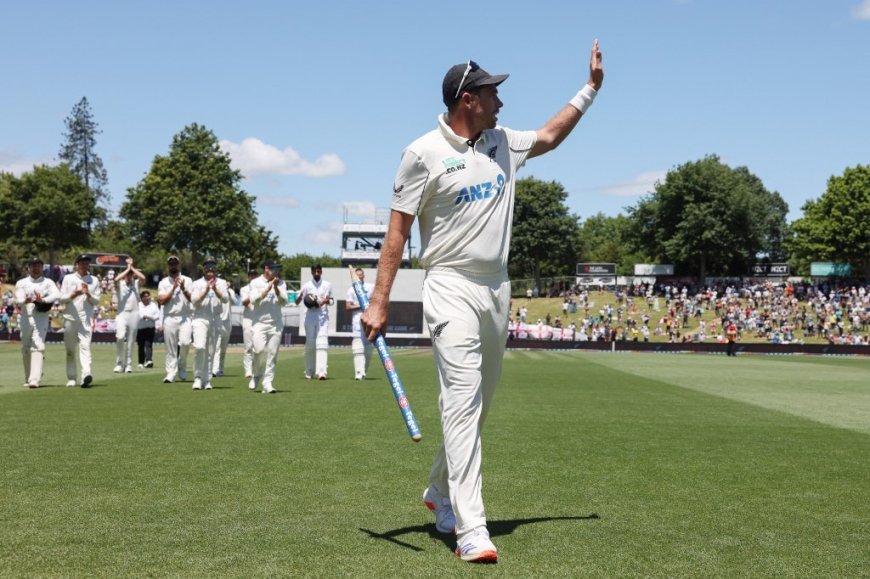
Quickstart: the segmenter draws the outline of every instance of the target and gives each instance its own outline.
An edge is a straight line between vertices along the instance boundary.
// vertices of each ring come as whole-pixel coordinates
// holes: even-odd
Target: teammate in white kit
[[[604,78],[597,39],[592,48],[588,83],[544,127],[536,131],[517,132],[495,124],[501,107],[497,87],[508,75],[491,76],[472,61],[452,67],[443,79],[442,96],[448,112],[439,116],[437,128],[412,143],[404,151],[395,182],[390,223],[380,259],[376,286],[362,321],[371,342],[387,328],[389,295],[414,218],[419,217],[422,263],[428,272],[423,287],[424,314],[432,337],[433,353],[440,385],[440,407],[444,443],[436,453],[423,501],[435,513],[437,530],[457,533],[457,555],[469,562],[496,562],[499,555],[488,534],[482,496],[481,457],[481,430],[501,372],[509,318],[510,286],[507,270],[514,202],[515,172],[526,160],[554,149],[570,133],[591,104]]]
[[[115,373],[123,372],[132,373],[132,360],[133,346],[138,329],[139,314],[140,284],[146,280],[144,274],[133,266],[133,259],[129,257],[126,260],[127,268],[115,277],[117,304],[116,327],[116,364],[114,368]]]
[[[223,323],[221,316],[224,303],[230,300],[226,281],[217,277],[217,263],[211,259],[206,259],[203,264],[204,275],[194,282],[191,289],[191,304],[193,308],[192,328],[193,332],[192,346],[195,352],[193,390],[204,390],[212,390],[211,377],[212,363],[217,345],[220,328]]]
[[[288,303],[288,295],[285,283],[280,277],[280,264],[274,261],[268,261],[264,266],[263,275],[251,281],[249,285],[249,296],[253,309],[252,339],[253,343],[253,375],[249,382],[249,389],[256,390],[257,384],[261,384],[263,393],[275,393],[273,384],[278,353],[284,328],[282,307]]]
[[[90,259],[89,255],[81,254],[76,259],[74,272],[64,276],[60,289],[61,297],[59,302],[65,306],[63,315],[64,321],[64,340],[66,355],[67,387],[75,387],[77,379],[76,348],[78,352],[78,358],[83,378],[80,384],[82,388],[89,388],[92,383],[91,365],[92,359],[90,348],[91,344],[95,308],[100,302],[101,290],[99,280],[89,273]]]
[[[253,376],[253,371],[252,367],[253,361],[253,326],[254,306],[251,302],[250,297],[250,283],[259,276],[258,270],[252,269],[248,271],[249,283],[240,288],[240,302],[243,308],[242,323],[243,344],[244,348],[243,359],[243,368],[246,379],[250,381]]]
[[[45,344],[50,322],[49,315],[52,305],[60,299],[60,293],[54,282],[43,276],[43,261],[39,258],[32,258],[28,263],[29,276],[18,281],[15,286],[14,297],[15,304],[20,308],[20,330],[25,380],[25,386],[29,388],[38,388],[43,374]]]
[[[361,324],[362,311],[353,287],[350,287],[347,292],[346,305],[346,311],[352,311],[352,351],[354,364],[355,380],[365,380],[374,348],[367,338]],[[362,283],[367,296],[371,296],[374,286],[370,283],[365,283],[365,274],[363,268],[355,268],[355,274]]]
[[[333,297],[332,284],[322,278],[322,267],[319,263],[311,267],[312,279],[303,285],[295,301],[297,305],[310,294],[312,302],[305,301],[307,309],[304,322],[306,335],[305,352],[305,379],[311,379],[315,374],[318,380],[326,380],[328,368],[328,340],[329,320],[328,307]]]
[[[180,273],[180,259],[172,254],[167,260],[169,275],[159,282],[157,299],[158,303],[163,309],[163,331],[165,347],[165,364],[166,374],[163,383],[173,383],[177,375],[183,381],[187,379],[187,358],[192,338],[190,291],[193,284],[191,278]]]
[[[215,352],[212,368],[212,376],[222,377],[224,375],[226,354],[230,335],[232,330],[231,307],[236,301],[236,293],[228,283],[227,290],[229,298],[223,305],[221,312],[221,323],[218,328],[218,341]]]

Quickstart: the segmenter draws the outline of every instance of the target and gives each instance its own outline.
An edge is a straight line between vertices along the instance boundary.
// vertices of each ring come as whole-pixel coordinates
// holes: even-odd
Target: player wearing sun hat
[[[190,293],[190,301],[193,308],[193,318],[192,323],[193,337],[192,346],[195,352],[193,390],[207,389],[212,390],[211,379],[212,363],[217,345],[219,331],[222,324],[221,314],[224,303],[229,300],[229,296],[227,282],[217,276],[217,264],[214,259],[206,258],[203,263],[203,276],[193,283]]]
[[[192,338],[190,292],[193,282],[191,278],[180,273],[180,259],[175,255],[170,255],[167,260],[169,275],[159,282],[157,299],[158,303],[163,309],[163,331],[165,347],[165,366],[166,374],[163,383],[172,383],[177,375],[182,381],[187,379],[187,358]]]
[[[21,312],[20,321],[20,330],[25,379],[25,386],[38,389],[42,377],[46,339],[50,325],[49,314],[53,304],[59,300],[61,294],[54,282],[43,276],[43,261],[36,256],[28,261],[29,275],[15,283],[14,300]]]

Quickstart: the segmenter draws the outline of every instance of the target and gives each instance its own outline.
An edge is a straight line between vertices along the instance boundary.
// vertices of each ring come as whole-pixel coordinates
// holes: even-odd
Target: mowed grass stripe
[[[490,528],[502,555],[498,567],[470,568],[452,556],[453,538],[438,535],[420,501],[431,458],[440,441],[435,374],[430,355],[402,356],[400,370],[424,433],[422,443],[411,443],[381,370],[364,383],[353,382],[350,351],[332,351],[329,381],[306,381],[301,378],[301,348],[281,352],[277,395],[250,394],[243,385],[239,355],[231,354],[229,372],[214,392],[191,392],[190,383],[161,385],[162,372],[106,375],[92,391],[58,388],[28,391],[18,386],[0,402],[0,576],[52,575],[293,576],[449,576],[486,574],[513,576],[861,576],[867,569],[868,510],[865,481],[870,480],[870,439],[866,435],[671,384],[651,366],[650,378],[616,370],[599,361],[626,357],[538,353],[540,358],[509,356],[484,432],[484,487]],[[20,352],[0,348],[0,377],[20,372]],[[111,370],[114,349],[99,349],[95,367]],[[715,356],[673,356],[676,362]]]
[[[654,377],[674,385],[818,421],[833,426],[870,434],[870,359],[856,359],[836,360],[819,357],[724,356],[643,354],[631,353],[607,356],[584,353],[577,353],[589,361],[640,376]]]

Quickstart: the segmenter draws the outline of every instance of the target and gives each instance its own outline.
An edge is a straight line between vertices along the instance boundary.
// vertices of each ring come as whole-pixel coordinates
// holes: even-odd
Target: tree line
[[[788,206],[778,192],[771,191],[746,167],[730,167],[714,154],[675,167],[643,197],[618,216],[572,214],[567,205],[569,192],[557,181],[546,182],[530,177],[517,181],[509,270],[513,279],[534,279],[539,289],[544,278],[572,276],[577,262],[614,262],[620,275],[632,275],[634,263],[673,264],[676,275],[709,276],[742,276],[758,261],[789,262],[794,275],[808,275],[811,261],[849,262],[861,274],[870,277],[870,166],[858,165],[830,178],[825,192],[802,206],[803,216],[788,224]],[[20,264],[31,254],[43,255],[51,263],[70,263],[74,254],[82,251],[130,253],[137,256],[137,264],[153,271],[163,270],[166,253],[177,253],[192,271],[205,256],[216,259],[224,271],[241,273],[248,263],[255,267],[269,259],[281,260],[287,272],[295,272],[317,260],[327,267],[341,264],[337,256],[300,254],[289,256],[279,255],[277,235],[259,223],[254,197],[242,189],[242,173],[231,168],[230,159],[211,130],[194,122],[173,137],[166,155],[156,155],[146,176],[128,190],[116,218],[110,218],[107,170],[96,150],[96,137],[101,132],[84,97],[66,120],[57,166],[38,166],[19,176],[0,172],[0,220],[5,230],[0,246],[0,259],[20,271]]]

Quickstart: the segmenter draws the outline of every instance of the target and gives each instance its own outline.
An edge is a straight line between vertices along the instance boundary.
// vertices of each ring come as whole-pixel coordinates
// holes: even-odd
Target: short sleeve
[[[416,215],[423,202],[424,192],[429,179],[429,172],[420,158],[412,151],[406,149],[403,154],[394,183],[393,195],[391,208],[402,213]]]
[[[506,136],[514,165],[518,168],[523,166],[529,154],[537,141],[537,132],[533,130],[525,131],[517,131],[506,128],[502,128]]]

